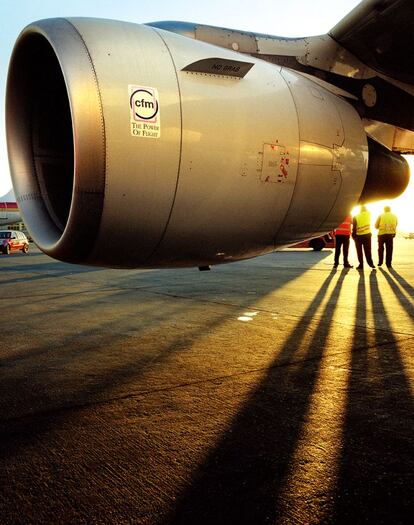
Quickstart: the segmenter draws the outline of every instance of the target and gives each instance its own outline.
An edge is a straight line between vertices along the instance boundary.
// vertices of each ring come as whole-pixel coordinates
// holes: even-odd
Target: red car
[[[13,251],[22,251],[23,253],[27,253],[29,248],[29,244],[28,240],[26,236],[23,232],[18,231],[6,230],[2,230],[0,233],[0,249],[3,254],[8,254]]]

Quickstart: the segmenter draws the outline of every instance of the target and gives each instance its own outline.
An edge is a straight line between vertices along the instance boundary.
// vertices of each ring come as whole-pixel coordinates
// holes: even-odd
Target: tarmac
[[[32,245],[29,254],[0,255],[1,298],[0,407],[1,454],[0,463],[0,524],[143,524],[147,525],[376,524],[411,524],[414,510],[414,423],[413,414],[414,340],[414,241],[398,238],[395,245],[394,269],[333,269],[333,251],[286,250],[248,261],[215,267],[209,272],[186,270],[109,270],[69,265],[50,259]],[[355,251],[351,253],[351,263],[356,264]]]

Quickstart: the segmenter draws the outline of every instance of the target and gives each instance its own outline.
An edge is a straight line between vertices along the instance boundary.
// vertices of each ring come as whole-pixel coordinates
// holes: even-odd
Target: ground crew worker
[[[384,206],[384,212],[376,220],[375,226],[378,230],[378,258],[379,256],[378,266],[383,265],[384,255],[384,244],[386,249],[386,266],[391,269],[392,265],[393,245],[393,240],[395,236],[398,222],[395,214],[391,213],[391,209],[390,206]]]
[[[372,258],[371,247],[371,239],[372,235],[371,230],[371,216],[365,205],[362,205],[360,211],[353,219],[353,227],[352,236],[355,242],[359,264],[357,268],[359,270],[363,269],[363,252],[365,253],[365,257],[368,264],[371,268],[375,268]]]
[[[341,252],[341,248],[343,248],[343,264],[345,268],[352,268],[348,260],[348,257],[350,240],[352,224],[352,219],[351,215],[347,215],[344,220],[345,221],[334,230],[335,240],[335,246],[334,267],[338,267]]]

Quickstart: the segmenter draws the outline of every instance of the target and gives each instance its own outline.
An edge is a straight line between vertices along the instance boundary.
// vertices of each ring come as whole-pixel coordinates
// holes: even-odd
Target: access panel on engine
[[[263,144],[263,152],[259,155],[258,166],[258,170],[260,173],[260,181],[267,183],[284,183],[288,181],[289,161],[289,154],[284,146],[276,144]]]

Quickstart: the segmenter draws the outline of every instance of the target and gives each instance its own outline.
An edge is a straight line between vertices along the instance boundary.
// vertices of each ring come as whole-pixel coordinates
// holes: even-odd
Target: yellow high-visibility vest
[[[396,234],[397,222],[397,216],[390,212],[385,212],[381,214],[378,220],[378,229],[379,227],[378,235],[389,234]]]
[[[355,216],[357,228],[356,233],[356,235],[363,235],[371,233],[371,219],[370,212],[366,211],[364,211],[359,213],[359,214]]]

